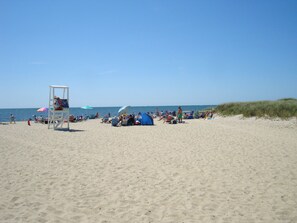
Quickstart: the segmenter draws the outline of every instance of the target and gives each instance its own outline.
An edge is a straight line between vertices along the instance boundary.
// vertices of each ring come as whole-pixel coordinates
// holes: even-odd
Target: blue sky
[[[70,105],[79,107],[85,105],[97,106],[146,105],[190,105],[217,104],[234,101],[272,100],[288,97],[297,97],[297,1],[293,0],[208,0],[143,0],[136,1],[92,0],[58,0],[32,1],[0,0],[0,108],[42,107],[48,105],[49,84],[70,86]]]

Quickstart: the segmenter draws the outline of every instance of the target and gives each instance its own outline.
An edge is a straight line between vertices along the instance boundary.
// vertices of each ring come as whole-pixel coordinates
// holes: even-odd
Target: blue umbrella
[[[118,111],[118,113],[119,115],[128,113],[128,111],[130,107],[131,106],[125,106],[121,107]]]
[[[93,109],[93,107],[87,105],[87,106],[80,107],[83,109]]]

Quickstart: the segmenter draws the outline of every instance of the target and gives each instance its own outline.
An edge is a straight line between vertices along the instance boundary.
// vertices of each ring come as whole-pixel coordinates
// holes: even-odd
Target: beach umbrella
[[[121,107],[118,111],[119,116],[120,115],[123,114],[128,113],[128,109],[129,111],[130,106],[125,106]]]
[[[48,110],[48,108],[44,107],[42,107],[38,109],[37,112],[47,112]]]
[[[83,109],[93,109],[93,107],[87,105],[87,106],[80,107]]]

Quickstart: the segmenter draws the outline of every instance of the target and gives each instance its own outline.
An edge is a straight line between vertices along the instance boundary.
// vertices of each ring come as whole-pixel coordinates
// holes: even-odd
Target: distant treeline
[[[297,117],[297,99],[291,98],[287,98],[274,101],[265,101],[249,102],[227,103],[219,105],[215,108],[215,111],[223,116],[238,115],[242,114],[245,117],[264,117],[275,118],[279,117],[284,119],[293,117]]]

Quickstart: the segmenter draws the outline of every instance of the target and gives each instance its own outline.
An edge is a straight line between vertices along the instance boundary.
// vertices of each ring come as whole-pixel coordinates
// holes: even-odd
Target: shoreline
[[[295,117],[288,118],[284,119],[282,118],[260,117],[245,117],[242,115],[227,116],[223,116],[215,114],[213,119],[210,120],[202,118],[196,119],[183,119],[184,123],[181,124],[188,124],[192,122],[199,121],[211,121],[219,119],[235,121],[251,122],[266,123],[279,123],[282,125],[294,126],[295,124],[297,127],[297,118]],[[71,126],[75,126],[81,124],[79,123],[97,122],[100,124],[106,125],[110,125],[110,127],[112,127],[110,123],[101,123],[102,117],[98,118],[85,120],[76,122],[70,122],[69,124],[71,130]],[[11,123],[8,121],[4,122],[0,122],[0,125],[4,125],[27,124],[27,120],[23,120],[21,121],[16,121],[16,123]],[[35,123],[34,120],[31,120],[31,125],[36,125],[47,126],[47,124],[43,123]],[[159,117],[157,117],[152,120],[154,120],[154,124],[159,123],[163,124],[163,120],[159,122]],[[122,126],[125,127],[137,127],[135,126]],[[180,126],[181,123],[176,124]]]

